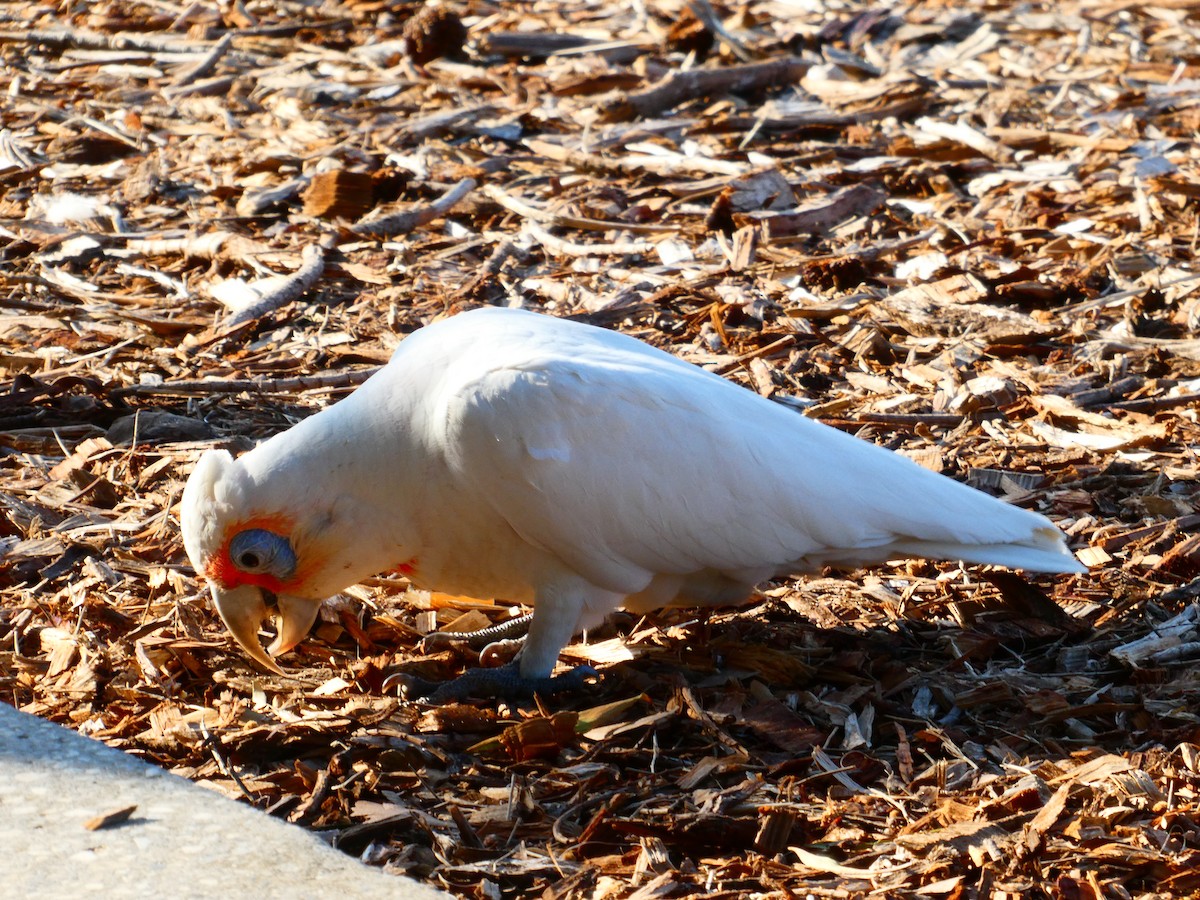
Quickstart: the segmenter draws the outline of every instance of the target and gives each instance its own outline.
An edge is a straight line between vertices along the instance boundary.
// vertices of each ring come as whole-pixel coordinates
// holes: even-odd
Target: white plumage
[[[303,638],[321,600],[370,575],[399,568],[421,587],[532,604],[535,617],[519,670],[528,679],[548,677],[562,645],[621,605],[636,611],[665,606],[741,603],[763,579],[835,565],[871,564],[899,557],[924,556],[1052,572],[1085,571],[1067,549],[1061,532],[1043,516],[1007,504],[916,465],[908,459],[837,431],[622,334],[527,312],[484,308],[443,320],[406,337],[388,365],[348,398],[234,460],[222,451],[205,455],[188,483],[183,502],[183,534],[193,564],[210,578],[217,607],[239,642],[262,663],[274,667],[255,637],[274,593],[283,622],[273,652],[281,652]],[[279,541],[274,571],[263,571],[264,560],[231,558],[230,541],[247,530]]]

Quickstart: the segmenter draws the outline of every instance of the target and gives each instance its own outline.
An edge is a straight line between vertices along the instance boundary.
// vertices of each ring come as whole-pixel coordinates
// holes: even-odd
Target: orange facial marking
[[[285,536],[291,535],[293,524],[286,516],[257,516],[237,523],[227,529],[224,541],[220,549],[207,560],[205,567],[205,576],[222,590],[229,590],[246,584],[263,588],[273,593],[286,593],[303,583],[311,566],[299,566],[291,578],[284,582],[270,573],[247,573],[238,568],[231,559],[229,549],[232,538],[243,531],[253,529],[261,529]]]

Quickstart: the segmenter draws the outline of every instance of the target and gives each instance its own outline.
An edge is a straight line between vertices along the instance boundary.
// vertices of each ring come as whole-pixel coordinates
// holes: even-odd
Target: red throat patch
[[[418,561],[415,557],[407,561],[399,563],[390,570],[388,574],[394,574],[407,577],[412,575],[416,572]]]

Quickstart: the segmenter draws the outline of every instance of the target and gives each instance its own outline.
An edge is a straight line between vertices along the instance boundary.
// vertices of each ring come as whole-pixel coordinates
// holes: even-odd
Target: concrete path
[[[446,900],[448,895],[407,878],[388,876],[326,846],[317,837],[57,725],[37,719],[0,702],[0,896],[35,900],[63,898],[232,898],[404,898],[410,900]],[[84,828],[87,821],[135,803],[138,808],[124,824],[93,831]]]

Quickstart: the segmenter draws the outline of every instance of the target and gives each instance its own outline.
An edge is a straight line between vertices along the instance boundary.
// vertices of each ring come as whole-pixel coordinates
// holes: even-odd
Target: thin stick
[[[261,317],[302,296],[323,274],[325,266],[324,249],[318,245],[307,245],[302,251],[300,268],[255,302],[232,315],[225,327],[233,327]]]
[[[298,393],[313,391],[331,391],[357,386],[381,369],[382,365],[364,369],[309,376],[300,376],[276,379],[208,379],[168,382],[157,384],[136,384],[116,388],[111,391],[112,396],[143,396],[164,395],[179,396],[246,393],[259,394]]]
[[[676,232],[677,227],[598,220],[559,213],[533,206],[522,200],[512,196],[497,186],[488,184],[481,189],[487,197],[506,209],[522,217],[546,225],[573,228],[582,230],[603,231],[618,229],[640,233],[653,233]]]
[[[745,164],[703,157],[688,157],[678,153],[661,156],[649,154],[630,154],[611,158],[538,139],[525,140],[525,145],[533,152],[550,158],[557,162],[580,169],[604,172],[649,172],[661,175],[687,175],[694,174],[740,176],[750,171],[751,167]]]
[[[199,45],[183,37],[164,38],[154,35],[137,34],[126,32],[108,35],[82,30],[62,28],[50,30],[16,31],[0,31],[0,43],[43,44],[51,47],[102,50],[129,50],[159,53],[194,53],[198,49],[204,49],[209,45]]]
[[[126,248],[139,254],[149,256],[172,256],[182,254],[185,259],[218,259],[224,257],[246,257],[256,253],[266,252],[267,248],[250,239],[229,231],[217,231],[201,235],[192,235],[176,238],[141,238],[126,241]]]
[[[1200,393],[1191,392],[1174,396],[1131,400],[1105,404],[1105,408],[1110,409],[1147,413],[1179,406],[1188,406],[1200,404]]]
[[[627,241],[615,243],[597,243],[591,244],[568,241],[553,235],[533,221],[525,223],[525,230],[549,251],[565,256],[584,257],[603,255],[647,254],[653,251],[655,245],[647,241]]]
[[[735,55],[743,62],[749,62],[752,56],[744,45],[726,29],[708,0],[688,0],[687,4],[693,13],[706,29],[726,43]]]
[[[232,45],[233,37],[233,32],[226,32],[207,54],[194,64],[178,73],[164,93],[170,95],[174,89],[183,87],[198,79],[206,76],[212,72],[216,65]]]
[[[600,110],[602,120],[606,122],[627,121],[638,117],[651,118],[687,100],[719,92],[760,90],[767,87],[795,84],[814,63],[793,57],[774,61],[711,69],[696,69],[673,72],[648,89],[614,101]]]
[[[477,186],[477,182],[469,177],[461,180],[440,197],[428,205],[409,209],[400,212],[380,215],[371,218],[375,213],[370,213],[351,226],[350,230],[357,234],[370,234],[382,237],[390,237],[408,233],[416,228],[444,215],[458,203]]]

